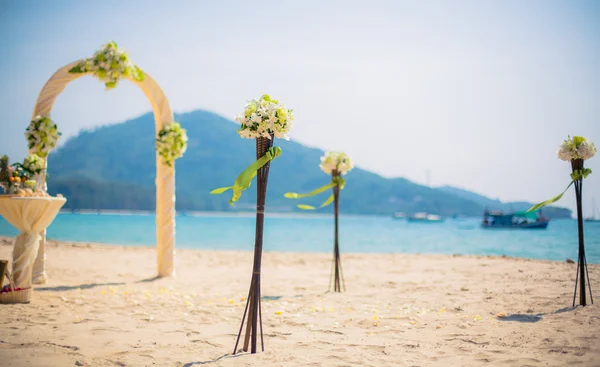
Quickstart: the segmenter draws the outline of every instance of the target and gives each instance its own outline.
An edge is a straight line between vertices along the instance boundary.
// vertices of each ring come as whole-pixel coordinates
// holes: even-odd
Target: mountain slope
[[[532,203],[524,202],[512,202],[504,203],[497,199],[491,199],[482,195],[463,189],[449,186],[438,187],[438,190],[466,199],[474,202],[488,210],[509,212],[522,211],[528,210],[532,205]],[[551,217],[562,217],[567,218],[571,216],[571,212],[569,209],[556,207],[546,207],[543,209],[544,215]]]
[[[126,201],[131,210],[154,207],[153,196],[155,174],[154,123],[152,114],[146,114],[132,120],[83,132],[68,141],[49,157],[49,188],[51,192],[69,193],[78,197],[77,201],[68,201],[69,208],[121,208]],[[248,210],[254,206],[256,195],[254,183],[233,208],[228,204],[229,194],[209,195],[213,188],[231,185],[239,173],[255,160],[255,141],[238,137],[236,124],[213,113],[198,110],[175,117],[188,130],[189,146],[185,156],[177,161],[176,172],[177,208],[192,210]],[[424,211],[446,215],[460,214],[480,216],[483,209],[481,203],[447,191],[421,186],[402,178],[387,179],[357,167],[347,175],[347,185],[341,194],[340,209],[345,213],[380,214],[389,215],[394,212],[411,212]],[[298,201],[286,199],[282,195],[288,191],[306,192],[326,183],[330,180],[318,167],[321,150],[309,148],[297,143],[277,139],[275,143],[282,148],[283,154],[272,162],[269,179],[267,203],[271,211],[293,211]],[[328,196],[324,194],[316,198],[309,198],[301,203],[318,204]]]

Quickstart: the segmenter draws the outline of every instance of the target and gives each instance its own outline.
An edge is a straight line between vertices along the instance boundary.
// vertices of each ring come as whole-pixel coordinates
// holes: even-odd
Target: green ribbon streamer
[[[232,206],[241,196],[243,191],[249,187],[252,180],[257,174],[258,170],[278,156],[280,156],[282,151],[280,147],[270,147],[264,155],[244,170],[237,178],[232,186],[218,188],[211,191],[210,194],[221,194],[231,189],[233,191],[233,195],[229,202]]]
[[[338,185],[342,190],[345,185],[345,180],[340,176],[336,176],[332,178],[330,183],[314,190],[309,193],[301,194],[290,192],[284,194],[284,197],[292,199],[296,199],[314,196]],[[334,196],[332,193],[318,208],[322,208],[330,204],[334,201]],[[303,204],[299,204],[297,207],[304,210],[315,210],[316,208],[312,206]]]
[[[571,175],[572,180],[563,192],[556,196],[543,202],[537,204],[528,209],[527,213],[537,210],[543,207],[551,204],[556,202],[561,199],[564,194],[572,185],[576,181],[580,179],[584,179],[588,177],[588,175],[592,173],[591,169],[587,168],[581,170],[574,171]]]

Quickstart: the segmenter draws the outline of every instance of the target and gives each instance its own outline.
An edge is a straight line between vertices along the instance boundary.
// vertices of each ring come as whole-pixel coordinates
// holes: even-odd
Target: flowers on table
[[[96,52],[93,57],[86,59],[68,71],[71,73],[91,73],[101,81],[105,83],[106,89],[115,88],[119,80],[124,78],[129,77],[137,81],[144,81],[144,75],[143,71],[132,63],[126,51],[121,48],[113,41],[103,45],[101,49]]]
[[[57,126],[50,117],[37,115],[30,123],[26,130],[25,135],[28,142],[29,150],[41,157],[46,157],[50,151],[52,151],[56,146],[61,135],[61,134],[58,130]]]
[[[296,199],[314,196],[337,186],[340,190],[344,188],[345,184],[345,180],[341,176],[346,174],[353,168],[354,164],[346,153],[340,152],[328,152],[319,159],[321,160],[320,167],[322,171],[332,176],[330,183],[314,190],[312,192],[305,194],[301,194],[290,192],[284,194],[285,198]],[[332,193],[326,201],[321,204],[321,208],[331,204],[336,197]],[[301,209],[310,210],[316,209],[315,207],[308,205],[300,204],[296,206]]]
[[[156,149],[160,156],[162,157],[163,161],[167,166],[172,167],[173,162],[178,158],[182,157],[187,148],[187,143],[188,139],[186,130],[181,127],[180,123],[174,122],[173,123],[167,124],[159,131],[156,141]]]
[[[291,123],[294,119],[292,110],[287,108],[277,100],[269,98],[271,97],[265,94],[259,100],[252,100],[248,102],[242,115],[235,117],[235,120],[241,125],[238,132],[242,138],[255,138],[262,137],[271,139],[271,136],[288,140],[287,134],[291,127]]]
[[[16,163],[11,166],[9,163],[9,158],[5,155],[0,158],[0,186],[4,191],[5,194],[19,194],[21,191],[26,193],[23,189],[27,190],[32,193],[36,188],[37,181],[30,178],[40,173],[45,169],[45,160],[37,155],[32,154],[25,158],[23,163]]]

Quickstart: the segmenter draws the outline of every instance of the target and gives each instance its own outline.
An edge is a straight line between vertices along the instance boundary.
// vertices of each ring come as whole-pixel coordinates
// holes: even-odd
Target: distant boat
[[[445,219],[438,215],[430,214],[424,212],[420,212],[406,217],[407,221],[412,222],[436,223],[443,222],[444,220]]]
[[[592,216],[584,219],[585,222],[600,222],[600,217],[596,217],[595,201],[593,197],[592,200]]]
[[[398,220],[402,220],[406,218],[406,214],[401,212],[397,212],[392,215],[392,218]]]
[[[528,212],[518,212],[507,214],[502,213],[504,212],[495,212],[485,211],[483,220],[482,227],[488,229],[546,229],[550,219],[542,216],[540,211]]]

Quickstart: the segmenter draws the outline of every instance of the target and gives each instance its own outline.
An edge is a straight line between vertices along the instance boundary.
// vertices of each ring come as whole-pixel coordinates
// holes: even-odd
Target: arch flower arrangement
[[[30,152],[37,154],[47,162],[47,153],[56,147],[56,143],[60,134],[56,126],[49,117],[57,97],[69,83],[88,74],[100,80],[108,90],[115,88],[121,80],[127,79],[140,88],[152,106],[156,129],[156,210],[157,269],[159,277],[174,275],[175,217],[175,204],[174,161],[185,152],[186,142],[185,130],[173,122],[173,115],[168,101],[164,93],[157,83],[139,67],[132,62],[127,52],[118,46],[116,42],[112,41],[105,44],[89,58],[82,59],[66,65],[55,72],[42,88],[33,111],[33,119],[26,133]],[[42,284],[46,281],[45,266],[45,232],[44,230],[33,272],[33,284]],[[40,175],[45,190],[45,169]]]
[[[56,124],[50,117],[46,116],[36,115],[31,121],[25,132],[25,136],[27,141],[30,152],[42,158],[47,157],[50,152],[56,148],[61,135]]]
[[[256,139],[256,161],[244,170],[236,179],[233,185],[212,190],[210,194],[221,194],[229,190],[233,193],[229,202],[233,205],[241,196],[243,191],[247,189],[255,176],[257,176],[256,232],[255,239],[253,271],[246,305],[233,353],[236,354],[246,317],[248,315],[244,343],[242,350],[246,352],[250,343],[251,353],[256,353],[257,347],[257,339],[260,326],[260,334],[262,351],[264,351],[264,343],[262,329],[261,303],[260,298],[261,263],[263,244],[264,218],[268,176],[271,161],[282,154],[281,148],[273,145],[275,138],[289,139],[286,134],[290,131],[293,119],[293,112],[278,101],[265,94],[258,99],[249,101],[246,106],[243,113],[234,119],[241,125],[237,133],[243,138]]]
[[[115,88],[120,80],[127,77],[140,82],[144,80],[145,76],[141,69],[132,63],[126,51],[118,46],[114,40],[105,44],[90,58],[85,59],[81,61],[75,66],[68,71],[71,73],[90,73],[104,83],[107,89]]]
[[[25,160],[24,164],[27,164],[28,160],[32,163],[34,162],[43,164],[43,168],[30,171],[34,176],[35,183],[35,190],[39,192],[46,192],[46,180],[47,158],[50,152],[55,149],[62,134],[58,130],[57,124],[48,116],[36,115],[31,121],[24,134],[27,141],[30,154]]]
[[[347,154],[342,152],[327,152],[321,159],[320,169],[327,174],[331,176],[331,182],[306,194],[301,194],[290,192],[283,195],[287,198],[297,199],[314,196],[326,191],[332,187],[333,193],[321,204],[320,208],[324,207],[334,202],[334,251],[329,286],[330,291],[332,280],[334,285],[334,292],[341,292],[346,290],[341,263],[339,247],[339,232],[338,228],[339,206],[339,197],[340,191],[345,187],[345,181],[342,176],[349,172],[354,167],[353,163]],[[297,207],[307,210],[314,210],[316,207],[301,204]]]
[[[587,266],[587,262],[585,254],[582,207],[582,187],[583,181],[588,175],[592,173],[591,169],[584,167],[584,161],[590,159],[595,156],[597,150],[594,143],[582,136],[568,137],[560,146],[557,154],[559,159],[566,161],[571,163],[571,181],[565,190],[557,196],[533,206],[527,211],[533,211],[556,202],[561,199],[565,192],[573,185],[575,186],[577,212],[579,249],[578,254],[578,263],[575,288],[573,300],[574,307],[577,293],[577,286],[579,282],[580,299],[579,303],[582,307],[587,305],[586,289],[586,277],[590,296],[590,300],[593,305],[593,299]]]
[[[183,156],[183,155],[187,149],[187,143],[188,139],[186,130],[181,127],[180,123],[175,122],[166,125],[161,129],[157,135],[156,144],[156,150],[162,159],[163,163],[170,167],[172,167],[175,160]]]

